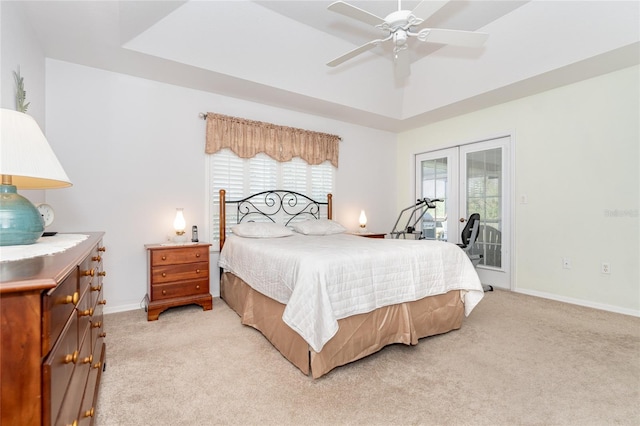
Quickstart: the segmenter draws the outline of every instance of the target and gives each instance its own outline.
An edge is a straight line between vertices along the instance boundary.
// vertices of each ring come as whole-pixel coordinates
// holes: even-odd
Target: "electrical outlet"
[[[611,272],[611,267],[610,263],[606,262],[603,262],[601,265],[601,273],[604,274],[610,274]]]
[[[571,269],[571,262],[569,258],[562,258],[562,264],[564,269]]]

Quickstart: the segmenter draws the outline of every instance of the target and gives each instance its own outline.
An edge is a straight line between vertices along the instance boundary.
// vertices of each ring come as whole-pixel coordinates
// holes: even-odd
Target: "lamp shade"
[[[0,109],[0,174],[6,176],[12,176],[11,184],[20,189],[44,189],[61,188],[71,186],[70,180],[58,160],[37,123],[31,116],[21,112],[5,109]]]
[[[44,232],[44,222],[42,216],[31,202],[17,193],[17,188],[26,189],[47,189],[69,187],[71,183],[35,120],[24,113],[0,108],[0,173],[1,177],[0,190],[0,246],[34,244]]]

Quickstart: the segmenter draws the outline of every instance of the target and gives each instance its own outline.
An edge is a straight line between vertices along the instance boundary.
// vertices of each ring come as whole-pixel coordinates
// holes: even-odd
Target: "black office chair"
[[[477,239],[480,225],[480,217],[479,213],[472,213],[470,216],[461,234],[461,239],[462,243],[457,244],[469,257],[474,267],[478,265],[483,258],[483,254],[477,253],[470,253]],[[490,285],[483,284],[483,288],[485,292],[489,291],[493,291],[493,287]]]

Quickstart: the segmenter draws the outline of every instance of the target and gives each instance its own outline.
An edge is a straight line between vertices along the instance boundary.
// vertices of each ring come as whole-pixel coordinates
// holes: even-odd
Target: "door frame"
[[[509,147],[508,158],[510,165],[506,178],[509,179],[509,186],[507,190],[509,195],[509,204],[506,208],[510,216],[509,254],[506,259],[508,269],[509,285],[508,289],[512,291],[517,288],[516,277],[516,229],[517,219],[515,214],[516,210],[516,183],[515,179],[516,161],[516,139],[515,130],[511,130],[472,140],[467,140],[460,142],[454,142],[438,144],[431,147],[423,151],[413,153],[410,160],[411,161],[410,170],[412,170],[411,179],[411,200],[407,200],[408,203],[415,202],[416,187],[416,158],[420,155],[436,151],[459,147],[506,137],[509,137]]]

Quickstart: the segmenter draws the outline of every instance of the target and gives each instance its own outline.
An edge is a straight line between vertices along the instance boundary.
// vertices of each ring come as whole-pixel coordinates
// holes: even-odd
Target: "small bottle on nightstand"
[[[198,242],[198,233],[197,226],[193,225],[195,226],[192,226],[192,237],[191,241],[194,242]]]

